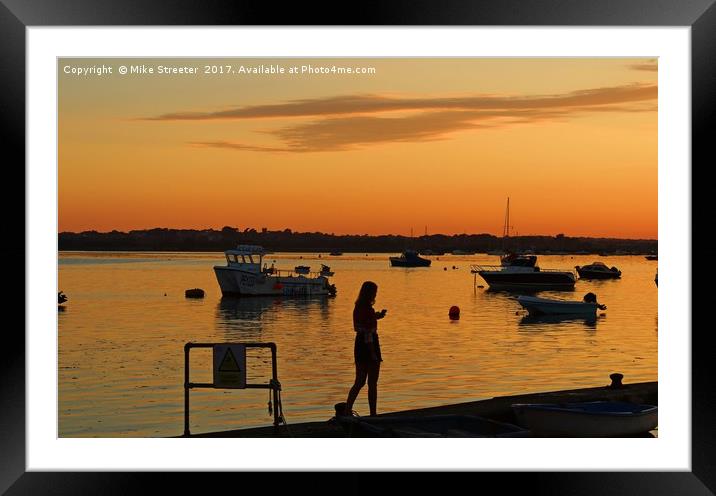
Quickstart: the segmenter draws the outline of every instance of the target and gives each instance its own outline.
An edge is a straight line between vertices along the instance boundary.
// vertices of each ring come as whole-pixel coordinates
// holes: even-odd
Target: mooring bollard
[[[622,388],[623,387],[622,380],[624,376],[620,373],[614,373],[609,376],[612,381],[610,385],[607,387],[614,389]]]

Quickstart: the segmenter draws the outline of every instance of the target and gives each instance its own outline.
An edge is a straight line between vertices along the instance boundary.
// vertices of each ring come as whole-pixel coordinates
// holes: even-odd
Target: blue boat
[[[512,404],[518,424],[528,429],[536,437],[615,437],[639,435],[655,429],[658,424],[658,406],[610,401],[552,404]]]
[[[414,438],[429,437],[433,438],[456,437],[529,437],[529,432],[525,429],[515,425],[496,421],[477,416],[465,415],[449,415],[411,416],[361,417],[336,415],[336,420],[343,428],[349,437],[383,437]]]

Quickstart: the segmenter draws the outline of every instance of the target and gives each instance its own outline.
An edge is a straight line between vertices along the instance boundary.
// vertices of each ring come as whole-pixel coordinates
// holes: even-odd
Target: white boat
[[[268,267],[263,261],[264,256],[269,253],[260,246],[252,245],[240,245],[235,249],[225,251],[227,265],[223,266],[217,266],[213,268],[223,296],[303,296],[334,295],[336,291],[335,285],[329,283],[327,275],[318,273],[299,274],[291,270],[278,270],[274,266]]]
[[[512,404],[518,424],[528,428],[534,437],[610,437],[639,435],[655,429],[658,424],[658,406],[609,401],[557,404]]]
[[[582,301],[572,301],[525,296],[521,295],[516,299],[523,308],[527,309],[531,315],[583,315],[596,316],[597,309],[605,309],[607,307],[596,302]]]
[[[537,266],[537,256],[533,254],[521,254],[505,249],[500,255],[500,266],[486,265],[471,265],[471,273],[475,275],[479,274],[493,290],[572,290],[576,283],[576,275],[571,270],[549,269],[543,269]],[[507,246],[510,232],[509,215],[509,199],[508,197],[503,234],[503,245]]]

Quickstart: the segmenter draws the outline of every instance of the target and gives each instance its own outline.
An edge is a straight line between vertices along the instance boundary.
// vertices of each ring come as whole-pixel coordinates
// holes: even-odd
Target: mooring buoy
[[[188,298],[203,298],[205,293],[202,289],[198,288],[194,288],[192,289],[187,289],[185,292],[185,297]]]

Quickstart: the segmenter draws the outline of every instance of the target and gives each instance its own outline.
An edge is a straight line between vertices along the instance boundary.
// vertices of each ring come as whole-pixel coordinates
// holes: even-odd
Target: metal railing
[[[190,380],[190,350],[194,348],[213,348],[218,345],[228,346],[237,345],[241,345],[247,348],[270,348],[272,356],[272,378],[268,384],[245,384],[241,389],[271,389],[273,393],[273,402],[275,406],[273,410],[274,416],[274,427],[277,429],[282,418],[279,393],[282,389],[277,377],[277,362],[276,347],[275,343],[195,343],[189,342],[184,345],[185,365],[184,394],[185,398],[184,425],[184,436],[190,436],[189,419],[189,391],[192,389],[204,388],[225,389],[239,389],[238,387],[217,386],[213,383],[192,383]]]

